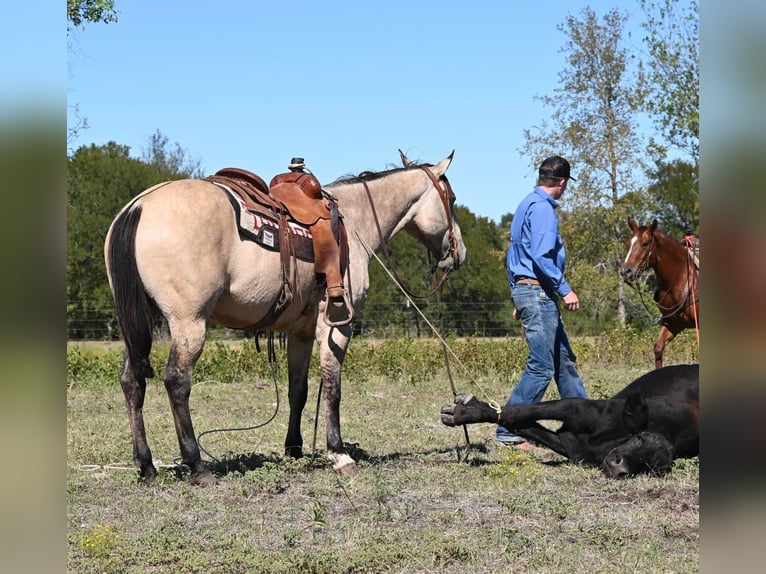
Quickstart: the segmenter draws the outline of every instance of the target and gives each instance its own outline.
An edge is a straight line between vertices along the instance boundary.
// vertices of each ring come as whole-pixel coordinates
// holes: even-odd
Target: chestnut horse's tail
[[[136,231],[142,214],[140,202],[136,202],[118,215],[112,226],[106,257],[107,268],[111,281],[111,286],[115,308],[125,345],[126,353],[136,377],[153,377],[154,373],[149,360],[152,343],[154,323],[158,313],[157,306],[147,293],[139,275],[136,260],[135,245]]]

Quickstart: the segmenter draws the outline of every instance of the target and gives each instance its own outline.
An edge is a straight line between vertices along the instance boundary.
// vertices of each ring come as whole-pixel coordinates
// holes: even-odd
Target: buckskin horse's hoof
[[[333,458],[333,469],[347,475],[352,476],[358,474],[358,467],[355,461],[349,456],[345,454],[337,455]]]

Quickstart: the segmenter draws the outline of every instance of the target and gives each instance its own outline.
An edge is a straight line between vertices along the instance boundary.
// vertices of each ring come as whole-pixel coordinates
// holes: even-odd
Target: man
[[[571,177],[569,161],[559,156],[546,158],[541,164],[535,189],[521,201],[513,217],[506,265],[514,308],[513,318],[521,319],[529,351],[525,370],[510,396],[506,405],[540,403],[552,377],[556,382],[561,398],[588,398],[583,383],[575,367],[575,358],[562,322],[558,302],[560,296],[566,308],[572,311],[579,309],[579,299],[564,277],[565,249],[558,227],[558,219],[555,211]],[[496,438],[500,443],[515,445],[524,450],[536,448],[501,425],[497,425]]]

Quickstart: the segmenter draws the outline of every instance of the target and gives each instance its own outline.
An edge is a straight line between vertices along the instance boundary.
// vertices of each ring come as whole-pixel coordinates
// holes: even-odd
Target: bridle
[[[439,179],[428,169],[428,165],[413,165],[407,165],[407,169],[414,167],[421,169],[426,173],[438,193],[445,211],[448,225],[449,247],[443,255],[434,266],[434,275],[439,262],[452,257],[454,263],[451,270],[447,270],[443,272],[431,291],[425,295],[417,295],[407,288],[395,270],[392,259],[382,232],[372,196],[367,183],[364,179],[360,179],[366,192],[372,211],[382,248],[391,272],[404,291],[410,296],[416,298],[427,298],[440,289],[447,279],[451,271],[459,268],[458,245],[457,238],[455,234],[451,206],[456,197],[447,178],[442,175]]]
[[[645,271],[650,267],[651,259],[654,255],[655,238],[653,232],[651,235],[651,242],[649,246],[648,250],[645,256],[641,262],[637,267],[636,271],[635,278],[636,279]]]
[[[449,248],[444,255],[439,261],[445,260],[451,256],[454,262],[453,269],[455,270],[459,268],[458,245],[454,230],[454,226],[451,207],[454,202],[456,197],[446,176],[442,175],[438,179],[428,167],[422,165],[418,167],[424,171],[431,180],[439,195],[443,205],[448,224]]]

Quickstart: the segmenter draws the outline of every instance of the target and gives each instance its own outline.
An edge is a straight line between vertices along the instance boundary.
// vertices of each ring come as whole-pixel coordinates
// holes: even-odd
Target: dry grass
[[[452,397],[445,377],[414,383],[403,377],[344,381],[341,427],[350,452],[359,462],[359,473],[353,477],[334,473],[322,455],[324,428],[320,420],[317,457],[295,461],[281,457],[287,415],[284,382],[280,381],[280,411],[273,422],[254,431],[205,435],[201,443],[212,455],[226,463],[217,487],[194,488],[177,475],[173,462],[179,451],[162,382],[151,382],[144,411],[150,444],[161,471],[157,485],[140,487],[131,468],[130,436],[122,395],[116,383],[69,388],[67,422],[68,572],[172,573],[415,572],[610,572],[698,572],[699,516],[698,460],[680,461],[667,477],[609,481],[596,470],[570,464],[552,453],[522,453],[493,443],[494,428],[488,425],[470,427],[471,448],[466,462],[459,462],[466,448],[462,430],[441,426],[438,409]],[[278,402],[268,371],[246,382],[205,381],[192,389],[192,409],[197,433],[217,428],[253,425],[269,419]],[[586,385],[600,395],[616,391],[643,370],[635,366],[590,367],[582,365]],[[316,386],[314,380],[304,418],[304,445],[311,448]],[[510,382],[479,378],[482,390],[500,401],[510,391]],[[458,390],[480,393],[458,375]]]

